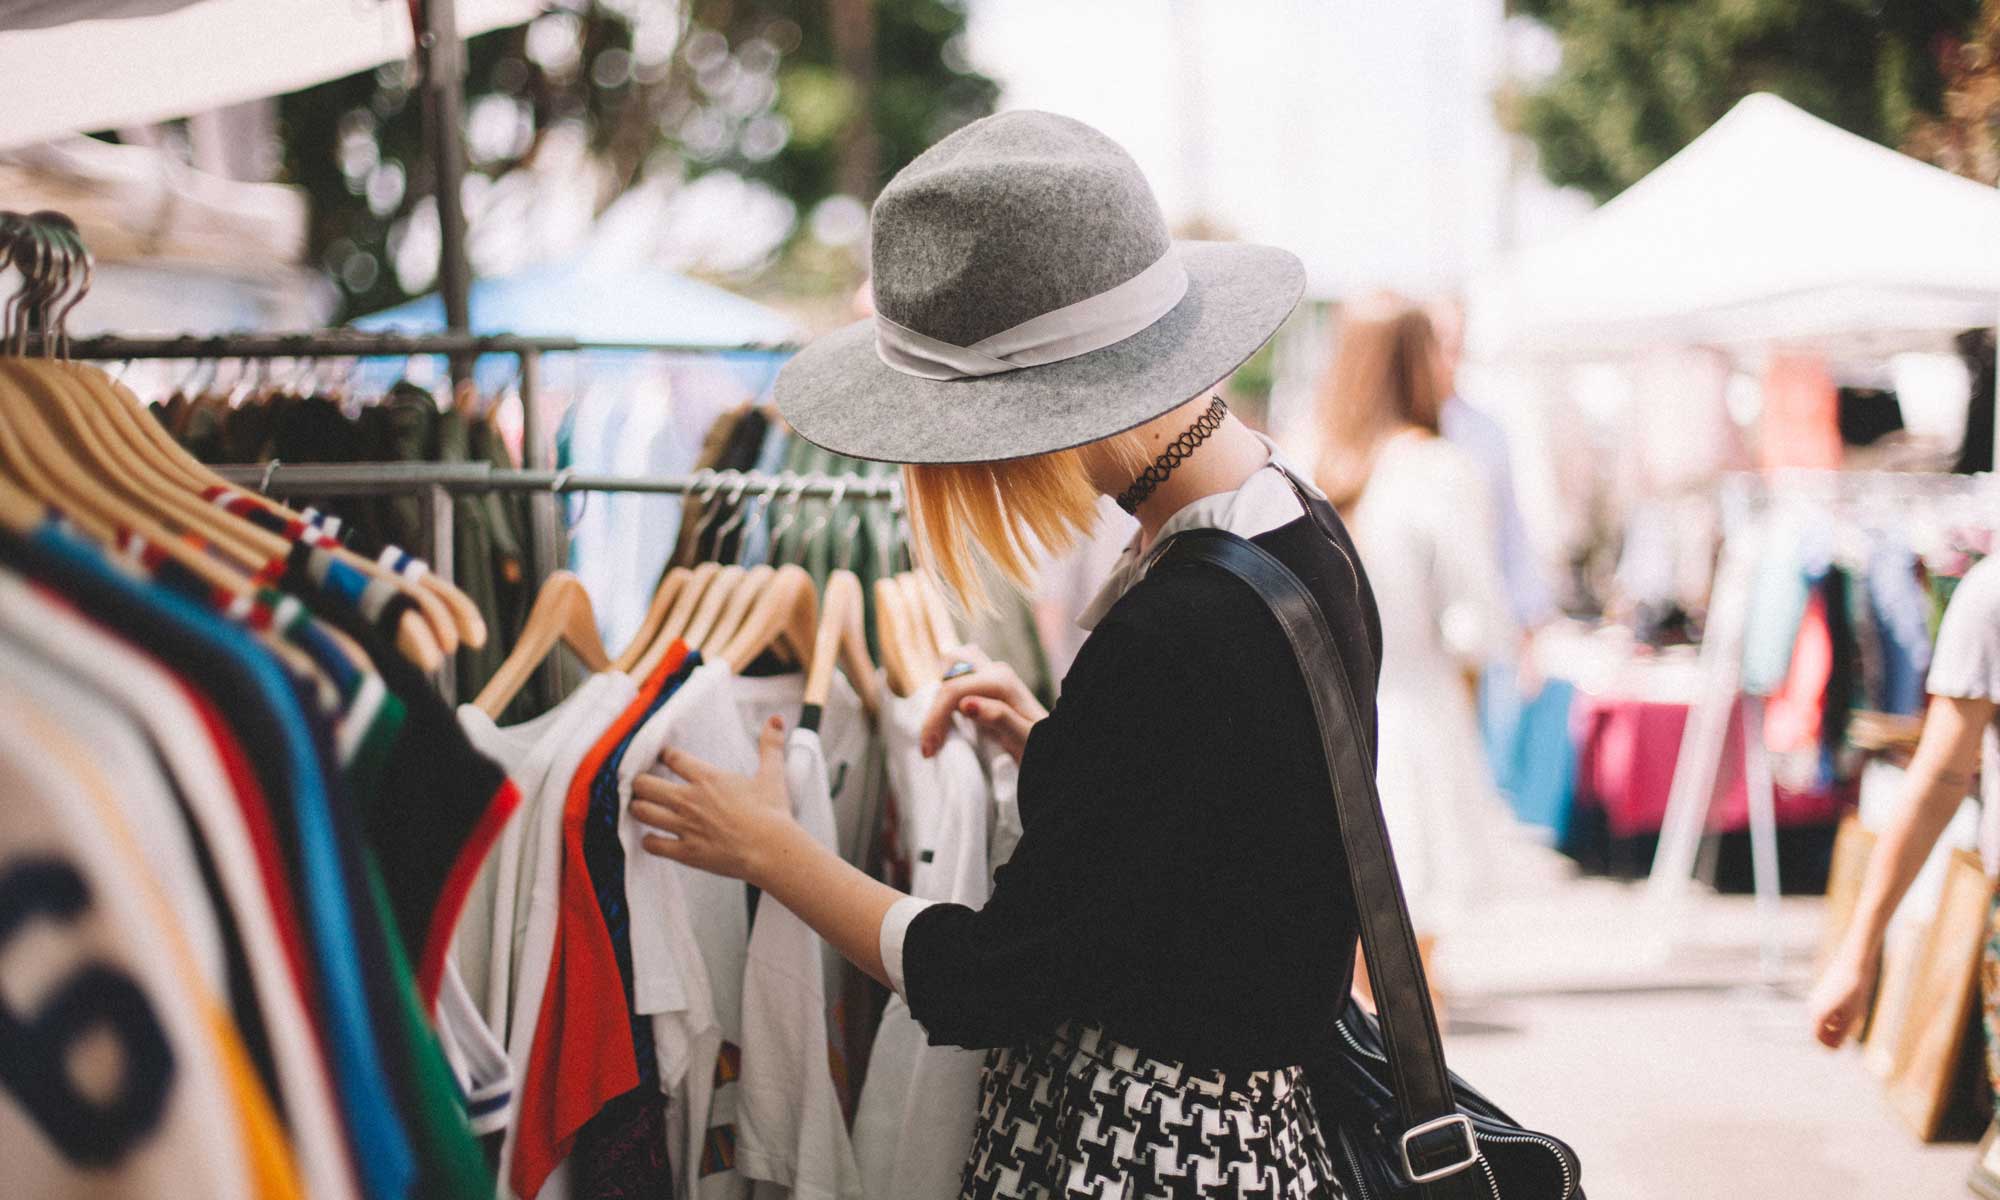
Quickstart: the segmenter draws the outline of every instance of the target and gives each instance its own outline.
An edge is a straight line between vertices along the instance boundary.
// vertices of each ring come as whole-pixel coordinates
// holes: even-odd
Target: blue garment
[[[1747,695],[1767,696],[1775,692],[1787,676],[1811,589],[1830,568],[1831,548],[1826,529],[1811,527],[1796,519],[1773,519],[1764,530],[1751,585],[1742,650],[1742,691]]]
[[[1496,525],[1496,544],[1509,604],[1518,625],[1525,630],[1539,627],[1559,615],[1537,561],[1519,507],[1507,436],[1500,423],[1454,393],[1445,400],[1440,413],[1440,432],[1450,442],[1464,450],[1478,462],[1492,492]]]
[[[1512,667],[1496,666],[1487,669],[1481,681],[1481,718],[1488,756],[1499,788],[1508,797],[1519,821],[1550,830],[1558,846],[1567,834],[1574,797],[1576,754],[1569,730],[1570,711],[1576,689],[1571,682],[1558,679],[1547,679],[1533,698],[1522,697]]]
[[[162,588],[146,586],[109,567],[95,547],[49,524],[27,541],[0,533],[0,558],[61,591],[89,615],[140,636],[149,650],[211,695],[245,741],[274,819],[279,822],[311,944],[317,1002],[313,1007],[330,1042],[335,1088],[364,1190],[372,1200],[403,1200],[415,1180],[416,1164],[379,1052],[380,1042],[370,1011],[333,815],[313,731],[288,678],[255,639],[210,612]]]
[[[1889,535],[1878,535],[1868,557],[1866,585],[1882,662],[1882,696],[1877,700],[1887,712],[1911,715],[1922,713],[1926,700],[1926,681],[1931,665],[1933,647],[1929,627],[1930,598],[1921,581],[1915,552]]]
[[[640,1016],[635,1009],[630,929],[631,917],[625,887],[625,852],[617,831],[622,808],[619,802],[619,772],[625,753],[641,728],[677,692],[701,661],[699,652],[690,652],[647,705],[643,714],[610,752],[590,783],[589,802],[582,833],[583,853],[593,889],[612,944],[625,994],[641,1088],[658,1089],[658,1067],[650,1016]]]
[[[1525,706],[1516,734],[1514,760],[1510,774],[1514,784],[1509,793],[1518,817],[1525,822],[1550,829],[1558,846],[1567,838],[1573,807],[1577,761],[1576,749],[1570,734],[1570,712],[1577,689],[1567,680],[1547,680],[1535,698]]]

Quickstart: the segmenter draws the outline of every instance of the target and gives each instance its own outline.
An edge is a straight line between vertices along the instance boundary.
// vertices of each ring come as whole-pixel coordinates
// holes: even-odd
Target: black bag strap
[[[1251,587],[1264,601],[1286,635],[1304,678],[1317,720],[1397,1105],[1403,1127],[1398,1136],[1413,1183],[1439,1179],[1470,1166],[1478,1155],[1471,1128],[1458,1114],[1435,1016],[1382,813],[1372,763],[1362,740],[1363,718],[1350,686],[1340,649],[1316,600],[1294,573],[1270,553],[1242,537],[1217,529],[1194,529],[1173,537],[1157,565],[1201,563],[1226,571]],[[1301,494],[1309,515],[1326,531],[1312,504]]]

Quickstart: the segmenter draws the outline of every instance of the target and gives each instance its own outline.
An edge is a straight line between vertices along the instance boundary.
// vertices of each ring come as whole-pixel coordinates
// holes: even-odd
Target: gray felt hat
[[[886,187],[873,208],[872,275],[876,315],[814,341],[786,364],[775,385],[784,418],[807,440],[848,456],[904,463],[958,463],[1008,459],[1079,446],[1133,428],[1199,395],[1233,372],[1271,336],[1298,302],[1305,281],[1299,260],[1282,249],[1238,243],[1174,242],[1140,168],[1121,147],[1084,123],[1047,113],[1022,111],[985,118],[953,133],[910,163]]]

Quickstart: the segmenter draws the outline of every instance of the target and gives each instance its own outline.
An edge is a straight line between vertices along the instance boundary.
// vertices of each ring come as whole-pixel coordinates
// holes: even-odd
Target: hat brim
[[[1176,242],[1190,282],[1182,301],[1152,325],[1125,340],[1071,359],[975,378],[939,382],[905,374],[885,364],[876,353],[873,319],[865,319],[811,342],[785,365],[774,386],[779,412],[799,435],[823,448],[854,458],[911,464],[946,464],[999,461],[1077,447],[1132,429],[1202,394],[1235,371],[1275,333],[1303,295],[1304,273],[1298,258],[1283,249],[1243,243]]]

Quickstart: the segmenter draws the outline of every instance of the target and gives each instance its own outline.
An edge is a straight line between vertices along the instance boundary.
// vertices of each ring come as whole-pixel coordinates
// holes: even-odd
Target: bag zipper
[[[1489,1132],[1475,1127],[1474,1138],[1497,1142],[1523,1142],[1541,1146],[1549,1150],[1558,1163],[1563,1175],[1564,1187],[1560,1200],[1567,1200],[1575,1194],[1575,1180],[1567,1158],[1559,1144],[1550,1139],[1530,1132],[1508,1133]],[[1343,1021],[1336,1020],[1335,1025],[1342,1038],[1359,1054],[1386,1064],[1387,1057],[1364,1048]],[[1500,1200],[1499,1190],[1490,1166],[1482,1155],[1479,1161],[1486,1174],[1490,1188],[1496,1200]]]
[[[1358,1159],[1347,1130],[1343,1127],[1338,1130],[1343,1150],[1348,1160],[1358,1193],[1358,1200],[1372,1200],[1372,1195],[1369,1189],[1366,1175]]]
[[[1475,1136],[1498,1142],[1523,1142],[1545,1146],[1553,1153],[1563,1173],[1564,1186],[1561,1200],[1568,1200],[1575,1192],[1575,1180],[1567,1157],[1551,1139],[1529,1132],[1488,1133],[1484,1131],[1475,1130]]]

